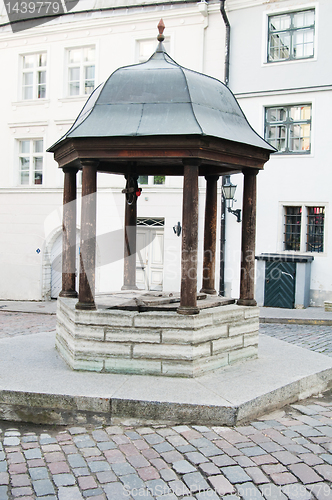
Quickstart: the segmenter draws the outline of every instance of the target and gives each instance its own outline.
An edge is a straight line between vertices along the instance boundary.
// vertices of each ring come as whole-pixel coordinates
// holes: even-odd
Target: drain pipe
[[[219,296],[225,296],[225,245],[226,237],[225,239],[226,223],[226,205],[225,200],[223,194],[221,194],[221,212],[220,235],[220,261],[219,284]],[[225,0],[220,0],[220,10],[225,26],[226,31],[225,38],[225,55],[224,78],[224,82],[226,86],[228,86],[229,80],[229,68],[230,62],[229,58],[230,48],[230,24],[227,15],[225,11]],[[225,174],[222,178],[222,186],[226,183],[226,178]]]
[[[225,51],[224,82],[227,87],[229,83],[229,72],[230,60],[229,56],[230,52],[230,25],[225,9],[225,1],[227,0],[220,0],[220,10],[225,26],[226,31],[225,38]]]

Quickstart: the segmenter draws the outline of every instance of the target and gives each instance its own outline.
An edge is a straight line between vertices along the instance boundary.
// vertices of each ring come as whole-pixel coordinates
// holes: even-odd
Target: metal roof
[[[271,152],[276,150],[256,133],[249,124],[236,99],[230,90],[219,80],[185,68],[176,63],[166,52],[161,41],[156,51],[147,62],[120,68],[113,73],[104,84],[100,85],[91,95],[72,127],[56,144],[71,138],[154,136],[193,136],[210,136],[257,147]],[[54,145],[49,150],[53,150]]]

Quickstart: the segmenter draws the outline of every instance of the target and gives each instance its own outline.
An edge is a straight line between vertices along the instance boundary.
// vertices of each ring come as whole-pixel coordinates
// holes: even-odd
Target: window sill
[[[92,95],[90,94],[86,95],[74,96],[70,96],[58,99],[58,101],[63,103],[76,102],[81,102],[86,100]]]
[[[317,57],[315,55],[314,57],[310,57],[301,59],[293,59],[281,61],[274,61],[276,62],[268,61],[263,61],[262,66],[264,67],[268,67],[291,64],[295,64],[311,62],[315,62],[317,61]]]
[[[12,102],[12,106],[18,107],[36,105],[49,105],[50,101],[49,99],[33,99],[29,100],[21,100],[16,102]]]

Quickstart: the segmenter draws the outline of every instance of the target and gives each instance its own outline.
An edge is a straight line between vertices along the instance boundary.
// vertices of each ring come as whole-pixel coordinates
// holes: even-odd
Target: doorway
[[[143,290],[158,291],[162,291],[163,287],[164,248],[164,219],[141,219],[137,219],[137,234],[136,273],[136,284],[139,289]]]
[[[294,308],[295,298],[295,288],[296,262],[285,262],[267,261],[265,268],[265,289],[264,306],[269,307]]]

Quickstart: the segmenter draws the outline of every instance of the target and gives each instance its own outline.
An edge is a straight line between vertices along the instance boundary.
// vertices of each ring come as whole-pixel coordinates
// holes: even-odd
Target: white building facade
[[[153,2],[148,4],[109,0],[105,2],[80,0],[71,12],[39,26],[13,33],[3,6],[0,30],[0,59],[6,75],[0,82],[2,98],[0,124],[1,143],[0,186],[1,267],[0,299],[29,300],[44,300],[57,296],[61,285],[62,173],[46,149],[59,139],[74,121],[90,93],[118,67],[146,60],[156,49],[157,24],[162,16],[165,24],[165,44],[169,53],[180,65],[224,80],[225,28],[218,2]],[[307,1],[226,0],[225,5],[231,28],[229,84],[253,128],[279,150],[258,176],[257,231],[257,254],[267,253],[312,255],[310,290],[311,305],[321,305],[332,298],[332,252],[329,237],[330,161],[327,149],[328,111],[332,96],[328,19],[332,12],[331,0]],[[143,191],[138,201],[138,243],[141,249],[137,261],[137,282],[139,287],[153,290],[178,291],[180,287],[180,264],[181,238],[173,229],[182,219],[182,177],[150,177],[140,179]],[[122,288],[123,274],[124,178],[120,176],[98,174],[97,239],[97,293],[107,293]],[[226,213],[225,289],[228,296],[238,297],[240,270],[240,249],[241,226],[231,214]],[[199,244],[200,250],[198,273],[202,276],[202,265],[205,180],[200,178]],[[234,208],[241,208],[242,175],[232,176],[232,182],[238,185]],[[77,232],[79,237],[80,202],[78,198]],[[219,265],[216,265],[216,287],[219,291]]]

